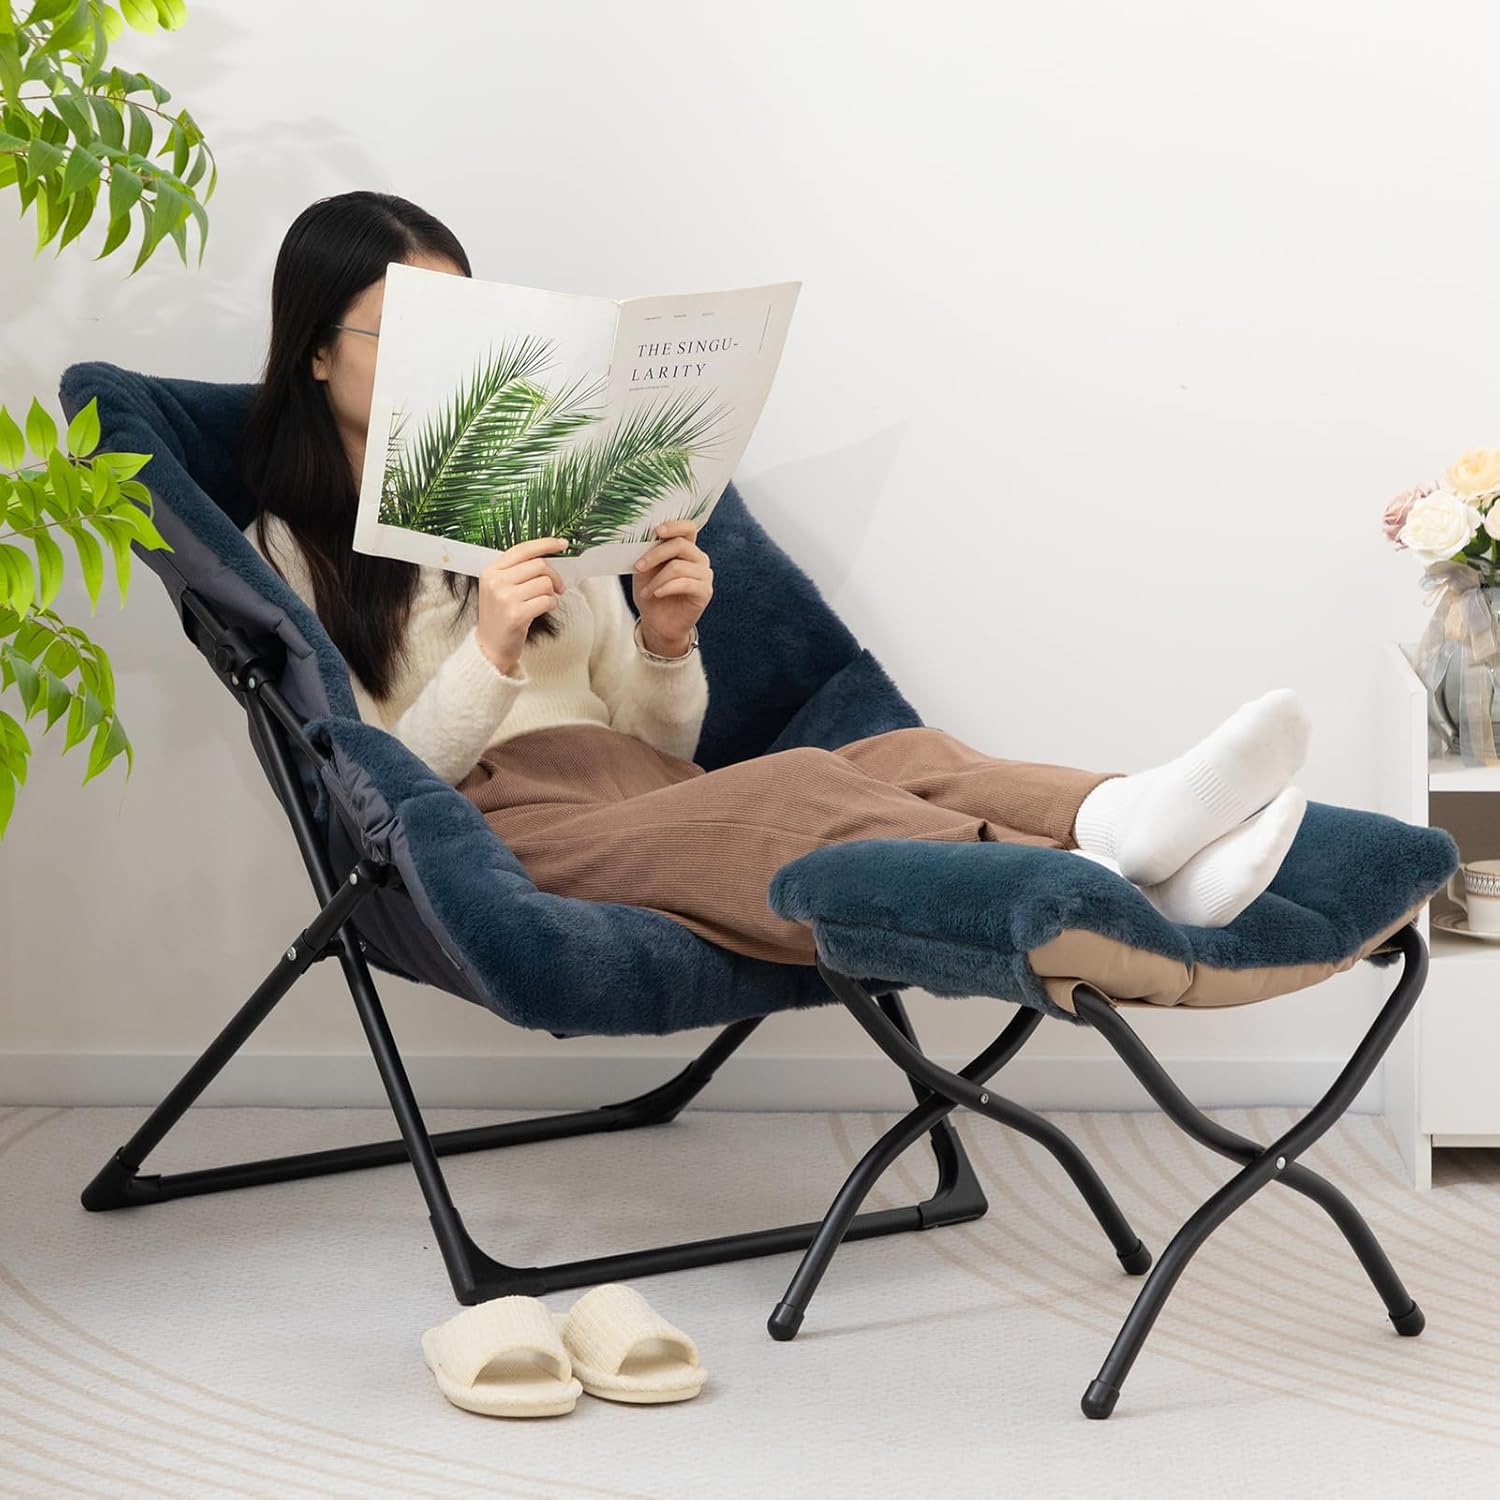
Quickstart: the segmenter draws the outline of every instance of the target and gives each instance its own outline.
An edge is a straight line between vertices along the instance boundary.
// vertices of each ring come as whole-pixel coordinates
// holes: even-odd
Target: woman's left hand
[[[699,522],[680,520],[661,523],[655,530],[660,542],[641,557],[634,570],[632,592],[640,617],[643,644],[654,654],[671,657],[684,655],[690,647],[693,629],[713,594],[713,573],[706,553],[696,545]]]

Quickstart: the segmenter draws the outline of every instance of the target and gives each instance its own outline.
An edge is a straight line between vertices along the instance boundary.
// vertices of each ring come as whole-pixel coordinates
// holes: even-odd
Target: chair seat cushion
[[[1223,929],[1177,925],[1160,915],[1136,886],[1101,865],[1066,851],[1000,843],[962,844],[886,839],[830,845],[789,863],[775,875],[769,893],[774,911],[813,926],[820,957],[830,968],[855,978],[915,985],[941,995],[990,994],[1072,1018],[1074,988],[1091,985],[1112,1001],[1194,1006],[1233,1006],[1304,988],[1369,957],[1380,962],[1382,944],[1416,915],[1457,866],[1457,848],[1447,832],[1365,812],[1310,802],[1300,831],[1269,890]]]

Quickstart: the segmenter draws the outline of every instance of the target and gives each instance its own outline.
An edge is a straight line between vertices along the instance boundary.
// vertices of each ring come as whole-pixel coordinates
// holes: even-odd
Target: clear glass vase
[[[1445,753],[1460,756],[1467,764],[1500,765],[1500,586],[1488,584],[1465,591],[1459,604],[1445,602],[1425,643],[1419,669],[1428,689],[1429,720]]]

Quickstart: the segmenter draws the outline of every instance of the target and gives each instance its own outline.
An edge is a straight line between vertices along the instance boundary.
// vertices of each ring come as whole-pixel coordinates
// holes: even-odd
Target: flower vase
[[[1459,597],[1440,603],[1419,653],[1418,670],[1428,690],[1429,721],[1444,753],[1461,757],[1469,765],[1500,765],[1500,646],[1500,585],[1466,588]]]

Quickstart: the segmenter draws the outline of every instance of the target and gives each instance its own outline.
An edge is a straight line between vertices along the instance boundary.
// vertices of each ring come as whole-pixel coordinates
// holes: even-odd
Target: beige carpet
[[[1381,1122],[1353,1117],[1308,1156],[1364,1207],[1430,1319],[1422,1339],[1397,1339],[1355,1260],[1321,1213],[1291,1192],[1268,1190],[1218,1232],[1179,1286],[1107,1424],[1085,1422],[1076,1405],[1139,1285],[1121,1274],[1108,1245],[1049,1158],[995,1125],[964,1115],[960,1124],[992,1202],[977,1224],[844,1246],[793,1344],[774,1344],[763,1326],[796,1261],[790,1254],[639,1281],[640,1290],[699,1341],[711,1382],[696,1402],[635,1409],[586,1398],[565,1418],[509,1423],[458,1412],[439,1396],[417,1348],[421,1329],[455,1312],[413,1177],[404,1166],[92,1216],[78,1207],[77,1191],[140,1116],[133,1110],[0,1109],[0,1493],[19,1496],[156,1496],[637,1497],[842,1496],[1483,1495],[1500,1493],[1500,1153],[1450,1156],[1430,1197],[1404,1190]],[[843,1174],[890,1116],[688,1113],[671,1127],[449,1159],[450,1182],[477,1241],[504,1260],[531,1264],[818,1217]],[[1152,1250],[1229,1169],[1151,1114],[1058,1117],[1088,1151]],[[149,1164],[169,1170],[387,1135],[379,1111],[199,1110]],[[885,1179],[883,1202],[926,1193],[932,1162],[924,1145]],[[1273,1109],[1222,1116],[1263,1139],[1292,1116]],[[499,1117],[440,1110],[434,1129]]]

